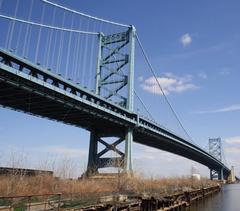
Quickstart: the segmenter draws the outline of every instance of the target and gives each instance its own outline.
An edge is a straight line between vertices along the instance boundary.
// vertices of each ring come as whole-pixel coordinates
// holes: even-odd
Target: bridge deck
[[[219,169],[223,166],[224,174],[227,174],[231,171],[219,161],[199,147],[191,143],[156,124],[142,118],[139,118],[137,114],[133,113],[98,96],[55,75],[37,65],[3,50],[0,50],[0,105],[16,110],[62,122],[90,130],[93,128],[97,128],[105,134],[110,136],[111,135],[121,134],[127,127],[134,127],[134,141],[141,144],[153,147],[177,154],[195,161],[207,166],[212,169]]]

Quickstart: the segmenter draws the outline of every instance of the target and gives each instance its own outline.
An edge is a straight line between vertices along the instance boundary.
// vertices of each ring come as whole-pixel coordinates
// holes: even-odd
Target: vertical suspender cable
[[[55,72],[56,70],[56,68],[54,66],[54,61],[56,61],[55,56],[57,54],[55,54],[57,42],[57,38],[58,34],[57,32],[53,31],[54,42],[53,46],[53,50],[51,56],[51,60],[49,66],[53,68]]]
[[[12,37],[13,35],[15,25],[15,21],[13,21],[13,24],[12,22],[10,33],[8,42],[7,47],[8,49],[11,48]],[[19,4],[19,0],[17,0],[16,7],[15,8],[14,17],[16,18],[17,17],[17,13]]]
[[[48,68],[49,62],[49,57],[50,57],[49,53],[51,48],[52,42],[52,35],[54,31],[53,29],[50,29],[50,40],[48,45],[47,54],[47,58],[46,65]],[[56,12],[56,8],[54,8],[53,16],[52,21],[52,25],[54,25],[55,18]]]
[[[23,26],[24,25],[20,24],[20,30],[19,30],[17,42],[16,47],[16,52],[20,55],[21,55],[20,52],[20,48],[19,50],[20,47],[19,46],[22,32],[22,28]]]
[[[29,51],[32,37],[32,34],[33,28],[30,28],[29,31],[29,38],[27,39],[27,43],[25,56],[28,57],[29,56],[30,58]]]
[[[73,77],[76,83],[77,80],[77,76],[78,66],[79,59],[78,61],[79,56],[80,44],[80,42],[81,34],[77,34],[77,45],[76,43],[77,48],[75,57],[74,66],[74,75]],[[81,21],[79,21],[79,30],[81,29],[81,25],[82,25]]]
[[[40,42],[41,38],[42,28],[40,25],[40,27],[38,35],[37,44],[35,58],[34,60],[36,64],[37,62],[39,51]],[[43,23],[44,16],[45,12],[45,5],[44,3],[43,7],[41,19],[41,23]]]
[[[30,37],[28,36],[29,32],[29,24],[27,24],[27,28],[24,40],[23,49],[23,56],[27,56],[25,51],[26,51],[27,40],[28,41],[29,41],[31,37],[30,35]],[[33,1],[34,0],[31,0],[30,11],[29,12],[28,21],[30,21],[32,15]]]
[[[70,47],[71,49],[72,36],[72,32],[68,32],[70,33],[69,38],[67,53],[67,57],[66,66],[65,78],[67,79],[67,77],[71,78],[70,77],[71,74],[68,75],[69,67],[69,59],[71,50]],[[71,29],[73,28],[74,16],[72,13],[71,24]]]
[[[60,44],[58,53],[57,64],[57,73],[58,73],[62,72],[60,70],[61,62],[62,50],[63,46],[64,36],[65,35],[63,31],[61,31],[60,40]],[[65,19],[65,15],[66,15],[64,11],[62,23],[62,28],[64,25]]]
[[[8,44],[9,36],[12,24],[10,20],[8,26],[8,30],[5,41],[5,49],[9,48],[8,47]]]
[[[84,57],[83,50],[84,52],[84,40],[86,36],[81,36],[80,39],[81,37],[80,42],[79,52],[78,59],[78,68],[77,66],[78,71],[77,76],[79,80],[78,82],[82,83],[82,81],[80,81],[82,75],[84,70],[83,69],[83,65],[82,65]]]
[[[85,79],[86,64],[86,60],[88,57],[87,58],[88,49],[87,51],[88,41],[88,36],[86,36],[85,46],[84,50],[83,61],[83,70],[82,81],[83,79],[82,84],[83,84]],[[87,32],[89,28],[89,21],[88,19],[87,26]],[[85,86],[87,85],[85,84],[83,85]]]
[[[135,95],[136,95],[140,102],[143,106],[146,111],[151,119],[154,121],[154,118],[147,107],[143,101],[137,93],[135,89],[134,91]]]
[[[47,53],[49,48],[50,36],[50,31],[53,29],[46,29],[46,39],[44,35],[43,37],[43,41],[44,40],[46,41],[42,44],[41,48],[43,52],[43,58],[42,65],[46,67],[46,68],[48,67],[47,64]]]
[[[77,42],[78,34],[73,34],[73,50],[71,63],[72,75],[71,77],[74,82],[75,80],[74,76],[75,74],[75,62],[76,58],[77,54],[76,56],[77,50]]]
[[[94,60],[93,59],[93,55],[95,40],[95,36],[92,36],[91,39],[92,39],[91,44],[90,55],[89,59],[90,57],[89,62],[90,60],[89,70],[90,76],[88,78],[88,84],[89,88],[93,89],[94,87],[93,88],[94,83],[91,84],[91,79],[94,79],[95,77],[95,71],[93,71],[93,64]],[[95,23],[93,23],[93,30],[91,31],[94,31],[95,27]]]

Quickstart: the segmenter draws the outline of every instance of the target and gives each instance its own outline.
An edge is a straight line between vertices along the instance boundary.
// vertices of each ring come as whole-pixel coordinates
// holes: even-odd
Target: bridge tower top
[[[213,156],[220,161],[222,161],[222,143],[221,138],[209,138],[209,153]]]
[[[118,104],[123,107],[129,109],[127,110],[133,111],[134,91],[134,67],[135,45],[135,41],[136,31],[134,26],[130,26],[127,31],[122,32],[108,35],[104,35],[103,33],[99,33],[99,39],[98,54],[97,65],[96,80],[95,93]]]

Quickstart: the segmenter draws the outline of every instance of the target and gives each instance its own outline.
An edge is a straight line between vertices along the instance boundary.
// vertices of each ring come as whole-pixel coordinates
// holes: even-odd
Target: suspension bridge
[[[134,142],[173,153],[203,164],[210,169],[211,178],[225,179],[229,176],[231,171],[221,157],[214,155],[214,145],[219,149],[220,144],[212,145],[209,152],[194,143],[179,119],[162,88],[159,80],[145,50],[137,31],[133,25],[128,25],[106,20],[85,14],[47,0],[18,0],[12,1],[0,0],[0,23],[1,27],[0,46],[0,106],[83,128],[90,132],[90,141],[88,165],[86,175],[98,174],[99,169],[109,167],[120,167],[126,172],[132,172],[132,143]],[[142,99],[140,89],[133,84],[141,74],[141,70],[146,72],[156,85],[153,91],[157,93],[156,98],[159,102],[161,121],[155,119],[146,102]],[[111,157],[107,156],[110,150],[116,153]],[[100,143],[105,147],[100,151]],[[124,149],[120,149],[120,144],[124,144]],[[168,121],[164,121],[164,116],[168,117]]]

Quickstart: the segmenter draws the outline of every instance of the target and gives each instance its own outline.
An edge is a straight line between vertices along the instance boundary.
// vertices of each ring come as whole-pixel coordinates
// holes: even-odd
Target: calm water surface
[[[240,184],[230,184],[232,185],[227,185],[223,186],[221,192],[209,196],[203,200],[198,202],[198,203],[192,205],[190,209],[190,211],[240,211]]]

